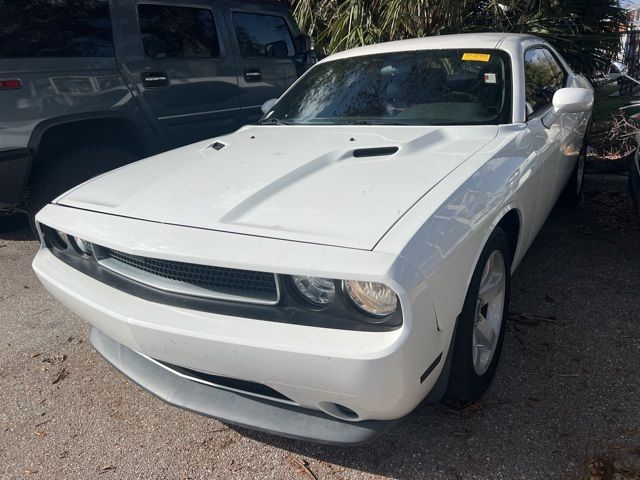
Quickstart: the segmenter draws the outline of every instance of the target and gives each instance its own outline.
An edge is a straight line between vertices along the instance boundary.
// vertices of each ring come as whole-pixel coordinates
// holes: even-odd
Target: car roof
[[[511,44],[540,39],[532,35],[492,32],[490,33],[475,33],[442,35],[386,42],[351,49],[328,56],[322,61],[329,61],[358,56],[405,51],[436,49],[494,49],[502,42],[506,40]]]

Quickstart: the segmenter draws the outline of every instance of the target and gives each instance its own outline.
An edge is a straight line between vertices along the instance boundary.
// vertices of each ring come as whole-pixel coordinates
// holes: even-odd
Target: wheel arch
[[[502,228],[506,234],[509,242],[512,264],[512,272],[513,270],[514,261],[517,257],[520,242],[522,229],[521,225],[522,225],[521,213],[519,209],[513,207],[504,213],[497,223],[493,228],[491,232],[497,227]]]
[[[126,150],[141,158],[160,151],[159,145],[156,139],[133,119],[119,112],[92,112],[92,113],[68,115],[42,121],[36,126],[29,140],[28,148],[33,154],[33,165],[37,164],[47,160],[57,153],[77,146],[96,145],[115,146]]]

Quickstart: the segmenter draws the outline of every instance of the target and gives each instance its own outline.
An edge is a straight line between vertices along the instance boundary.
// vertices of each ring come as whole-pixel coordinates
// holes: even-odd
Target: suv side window
[[[69,0],[46,1],[36,0],[23,0],[20,1],[1,2],[2,10],[0,17],[0,58],[53,57],[108,57],[114,55],[111,21],[109,11],[108,0],[84,0],[80,6],[77,1]]]
[[[243,57],[291,57],[295,55],[295,50],[292,37],[285,19],[282,16],[239,12],[233,12],[232,17],[237,40]]]
[[[565,80],[565,73],[550,52],[542,48],[536,48],[526,52],[525,57],[525,80],[526,98],[528,114],[534,113],[544,107],[551,103],[555,91],[563,87]]]
[[[139,22],[144,51],[147,56],[152,59],[173,58],[215,58],[219,56],[220,50],[214,19],[211,11],[205,8],[183,7],[155,4],[139,4],[138,9]]]

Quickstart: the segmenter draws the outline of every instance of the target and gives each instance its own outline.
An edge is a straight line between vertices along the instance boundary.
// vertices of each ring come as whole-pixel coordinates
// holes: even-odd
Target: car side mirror
[[[546,128],[550,128],[563,113],[579,113],[587,111],[592,108],[594,100],[593,92],[583,88],[568,87],[557,90],[554,95],[552,102],[553,108],[542,117],[542,123]]]
[[[305,34],[301,34],[296,37],[296,52],[300,54],[304,54],[309,52],[313,50],[314,46],[313,41],[311,36]]]
[[[261,109],[262,113],[266,115],[269,111],[270,112],[273,107],[278,100],[277,98],[273,98],[268,100],[261,106]]]

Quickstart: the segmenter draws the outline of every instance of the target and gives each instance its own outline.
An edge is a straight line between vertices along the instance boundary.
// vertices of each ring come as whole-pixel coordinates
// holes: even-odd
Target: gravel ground
[[[171,407],[132,384],[104,361],[88,342],[88,326],[53,300],[39,284],[29,265],[38,246],[25,229],[0,234],[0,478],[131,479],[141,478],[354,479],[374,478],[485,479],[583,479],[589,464],[596,478],[610,478],[627,463],[632,471],[640,462],[640,226],[631,213],[625,177],[591,176],[584,208],[576,210],[556,209],[514,277],[510,320],[502,360],[495,382],[480,403],[462,408],[441,405],[421,407],[383,439],[364,447],[344,448],[318,446],[228,427],[216,421]]]

